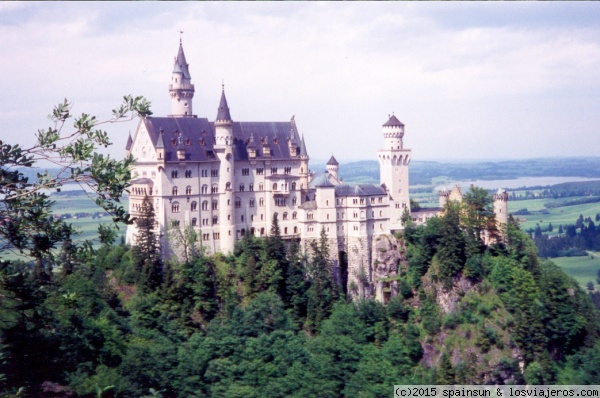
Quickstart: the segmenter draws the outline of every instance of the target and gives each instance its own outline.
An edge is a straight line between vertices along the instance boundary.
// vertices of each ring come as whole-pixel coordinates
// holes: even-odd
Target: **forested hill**
[[[385,280],[399,285],[399,294],[385,305],[373,300],[347,297],[346,287],[334,283],[327,258],[328,250],[326,233],[305,253],[296,242],[283,242],[276,221],[268,238],[244,237],[232,255],[206,255],[193,230],[173,231],[168,238],[185,255],[163,263],[152,228],[153,212],[146,202],[139,221],[138,247],[106,243],[92,256],[65,243],[58,254],[32,266],[15,260],[0,264],[0,397],[192,397],[389,397],[394,384],[599,384],[600,342],[600,316],[586,292],[554,264],[537,258],[534,244],[513,219],[508,224],[505,243],[484,246],[478,232],[494,216],[488,192],[474,189],[464,194],[467,207],[449,206],[444,217],[431,219],[425,227],[408,224],[399,242],[398,276]]]
[[[432,178],[443,176],[453,180],[481,179],[482,180],[511,179],[520,177],[571,176],[588,177],[593,178],[600,177],[600,157],[583,157],[579,158],[546,158],[523,160],[512,160],[484,162],[480,161],[466,162],[441,162],[413,160],[410,164],[409,175],[411,185],[432,185]],[[379,179],[379,169],[378,162],[373,160],[367,160],[340,164],[339,173],[347,182],[366,182],[377,183]],[[311,170],[316,171],[325,170],[325,165],[311,161]]]

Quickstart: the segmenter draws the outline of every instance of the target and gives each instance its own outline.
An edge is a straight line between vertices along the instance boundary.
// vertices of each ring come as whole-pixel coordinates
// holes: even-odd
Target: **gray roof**
[[[185,79],[192,79],[189,70],[189,66],[186,61],[181,41],[180,40],[180,44],[177,56],[175,59],[173,73],[181,73]]]
[[[305,135],[302,135],[301,140],[301,147],[300,156],[302,157],[306,157],[308,156],[305,143],[304,136]],[[294,125],[295,127],[295,124]]]
[[[165,161],[177,161],[176,151],[179,140],[179,134],[181,133],[186,151],[186,160],[193,161],[206,161],[217,160],[213,151],[214,143],[214,123],[205,118],[147,117],[141,121],[145,126],[154,146],[157,147],[161,143],[160,130],[164,131],[163,143],[165,148]],[[291,130],[298,140],[296,129],[292,127],[290,122],[232,122],[234,142],[234,156],[236,160],[248,160],[247,146],[253,136],[257,150],[257,159],[264,158],[263,148],[266,146],[270,147],[271,159],[287,159],[291,158],[288,142]]]
[[[339,166],[339,164],[333,155],[332,155],[328,162],[327,161],[327,165],[332,165]]]
[[[153,181],[151,179],[147,178],[143,177],[145,178],[139,178],[132,181],[130,182],[133,184],[146,184],[153,185]]]
[[[320,174],[314,177],[310,182],[309,186],[310,188],[325,187],[334,187],[334,183],[333,185],[329,180],[328,175],[327,173],[320,173]]]
[[[133,142],[131,135],[131,133],[129,133],[127,142],[125,150],[130,150],[132,146]]]
[[[216,120],[219,121],[231,121],[230,109],[229,109],[224,91],[224,88],[223,88],[219,106],[217,115]]]
[[[388,118],[390,119],[382,126],[386,127],[390,127],[394,126],[394,127],[398,126],[400,127],[404,127],[404,124],[397,119],[395,115],[390,115],[392,116]]]
[[[372,184],[355,184],[350,185],[339,185],[335,187],[335,196],[371,196],[384,195],[387,193],[379,187]]]

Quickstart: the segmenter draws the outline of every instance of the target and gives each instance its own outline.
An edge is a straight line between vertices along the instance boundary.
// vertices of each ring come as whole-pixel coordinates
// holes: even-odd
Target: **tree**
[[[112,216],[114,221],[129,222],[129,216],[119,201],[130,180],[129,168],[133,161],[132,157],[119,161],[96,152],[99,148],[111,145],[107,132],[101,129],[102,125],[150,115],[149,102],[142,97],[125,96],[121,106],[113,110],[113,118],[102,122],[87,113],[74,119],[74,131],[66,132],[64,126],[71,117],[72,104],[65,100],[56,106],[49,118],[54,124],[46,130],[38,130],[37,141],[33,146],[26,148],[0,140],[0,236],[4,242],[0,251],[11,250],[34,257],[36,266],[36,272],[40,277],[52,275],[46,267],[53,256],[52,251],[58,243],[71,238],[73,229],[61,220],[51,217],[52,202],[48,191],[59,192],[66,183],[76,183],[87,188],[97,204]],[[51,175],[47,172],[37,172],[39,161],[60,168],[56,174]],[[36,179],[31,181],[28,175],[37,171]],[[86,245],[86,249],[91,249],[91,245]]]
[[[336,297],[334,290],[330,267],[328,258],[329,254],[329,248],[327,240],[327,236],[323,227],[320,238],[318,242],[311,242],[311,248],[313,255],[309,266],[310,286],[307,293],[308,298],[307,309],[307,325],[310,331],[314,332],[319,328],[321,323],[329,314]]]
[[[466,242],[462,231],[459,226],[460,210],[460,204],[450,202],[446,205],[444,216],[442,217],[441,234],[437,248],[437,257],[440,263],[440,277],[446,288],[450,288],[452,284],[452,278],[458,274],[463,269],[466,259]]]
[[[145,287],[150,290],[154,290],[162,284],[163,280],[163,271],[162,262],[160,254],[160,244],[155,232],[156,223],[154,209],[150,198],[146,195],[143,200],[141,205],[140,214],[135,221],[137,229],[136,241],[133,249],[134,265],[138,274],[138,281]]]
[[[470,189],[463,197],[463,202],[465,206],[465,211],[462,215],[461,221],[465,228],[468,237],[474,241],[473,243],[481,249],[483,244],[483,231],[487,231],[488,235],[493,238],[497,236],[497,231],[495,218],[495,214],[493,210],[493,199],[486,189],[473,186]]]

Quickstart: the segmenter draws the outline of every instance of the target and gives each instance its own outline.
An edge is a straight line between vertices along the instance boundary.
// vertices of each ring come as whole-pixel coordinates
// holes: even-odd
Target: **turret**
[[[233,122],[231,118],[230,112],[224,91],[224,86],[222,86],[222,93],[215,122],[215,146],[220,147],[228,147],[233,145]]]
[[[301,162],[300,177],[300,185],[302,189],[308,189],[309,173],[308,167],[309,157],[306,148],[304,136],[303,134],[301,138],[300,149],[300,158]]]
[[[165,147],[164,142],[163,131],[161,128],[160,130],[156,145],[156,153],[157,161],[163,164],[165,163]]]
[[[493,196],[494,202],[494,211],[498,227],[507,224],[508,220],[508,193],[504,189],[500,188]]]
[[[326,165],[326,169],[329,173],[330,174],[337,179],[338,179],[338,174],[339,164],[333,155],[332,155]]]
[[[383,126],[384,139],[385,143],[384,148],[387,150],[402,150],[403,148],[404,124],[398,120],[396,116],[392,114],[389,119]]]
[[[195,89],[193,84],[191,84],[191,77],[184,53],[181,38],[177,56],[175,57],[171,83],[169,86],[169,91],[172,103],[172,116],[179,117],[193,117],[192,106],[192,100],[194,95]]]
[[[177,159],[180,161],[185,161],[186,159],[186,150],[185,150],[183,134],[179,133],[178,139],[177,150]]]
[[[126,150],[126,157],[129,157],[131,153],[131,149],[133,144],[133,139],[132,141],[131,133],[129,133],[127,142],[125,150]]]

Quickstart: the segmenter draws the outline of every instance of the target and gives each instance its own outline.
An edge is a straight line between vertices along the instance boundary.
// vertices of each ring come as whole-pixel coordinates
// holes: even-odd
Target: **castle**
[[[157,230],[165,248],[168,228],[191,226],[201,239],[201,244],[210,252],[232,253],[236,243],[246,235],[266,236],[276,214],[283,239],[297,238],[306,243],[318,239],[322,229],[327,234],[333,273],[354,296],[373,297],[384,302],[396,293],[397,286],[388,279],[395,275],[398,261],[397,242],[392,233],[403,229],[402,214],[410,209],[408,171],[412,151],[404,147],[404,125],[392,114],[383,125],[384,147],[377,152],[380,168],[380,185],[364,184],[344,184],[338,174],[338,163],[332,155],[324,172],[312,173],[309,169],[309,158],[304,137],[299,134],[295,120],[272,122],[234,122],[223,87],[214,121],[193,114],[194,87],[181,41],[175,58],[169,90],[172,104],[172,114],[166,117],[148,117],[141,119],[134,136],[128,139],[126,152],[135,158],[129,208],[133,216],[139,215],[144,197],[151,197],[157,220]],[[439,208],[413,215],[414,222],[421,223],[439,212]],[[134,223],[127,229],[127,242],[135,243],[136,227]]]

